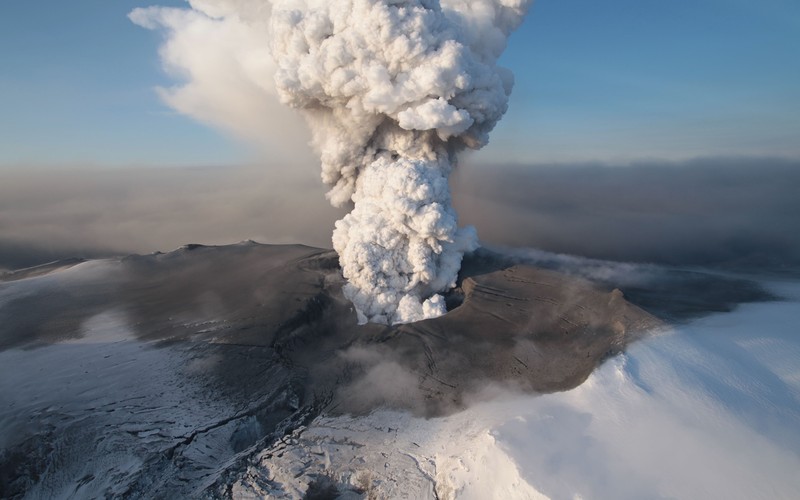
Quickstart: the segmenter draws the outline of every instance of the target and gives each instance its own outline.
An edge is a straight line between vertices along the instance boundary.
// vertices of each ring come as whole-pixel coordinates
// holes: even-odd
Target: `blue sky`
[[[656,158],[676,159],[703,156],[765,156],[800,157],[800,3],[795,0],[674,0],[670,2],[650,0],[537,0],[522,29],[514,35],[502,63],[513,69],[518,78],[509,113],[493,135],[493,143],[479,155],[485,161],[543,162],[572,160],[609,162]],[[52,0],[6,0],[0,9],[0,165],[75,164],[116,165],[183,165],[236,163],[248,159],[248,148],[223,134],[178,114],[159,101],[153,87],[171,84],[161,69],[157,54],[161,34],[135,27],[125,15],[136,6],[184,4],[180,1],[82,0],[74,3]]]

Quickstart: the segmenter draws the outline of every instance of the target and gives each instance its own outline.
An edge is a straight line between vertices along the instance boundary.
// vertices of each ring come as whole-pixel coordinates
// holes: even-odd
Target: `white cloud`
[[[270,11],[268,3],[249,1],[225,1],[221,2],[193,1],[190,9],[157,7],[137,8],[128,15],[132,22],[147,29],[164,31],[165,39],[159,53],[165,71],[181,83],[157,91],[166,104],[181,113],[259,146],[272,158],[285,161],[298,160],[308,163],[312,158],[308,151],[309,134],[300,117],[293,111],[282,106],[277,98],[274,82],[275,65],[269,50],[268,23]]]

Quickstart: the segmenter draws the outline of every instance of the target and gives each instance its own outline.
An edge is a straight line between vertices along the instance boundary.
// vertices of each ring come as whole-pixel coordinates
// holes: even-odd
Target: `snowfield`
[[[800,284],[784,282],[767,285],[787,300],[743,305],[733,312],[711,315],[643,340],[599,367],[582,386],[566,392],[536,396],[494,394],[491,401],[480,402],[453,416],[428,420],[382,409],[364,417],[322,417],[262,453],[233,489],[235,497],[301,498],[309,484],[322,477],[331,477],[341,491],[375,492],[378,498],[503,499],[651,498],[788,499],[800,496],[800,321]]]

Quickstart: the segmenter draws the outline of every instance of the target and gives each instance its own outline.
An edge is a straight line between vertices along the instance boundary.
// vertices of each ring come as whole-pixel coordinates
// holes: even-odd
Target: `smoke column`
[[[478,246],[474,228],[458,228],[456,215],[451,205],[448,178],[460,150],[485,146],[490,131],[505,112],[513,81],[511,75],[495,65],[509,34],[520,22],[529,2],[518,0],[472,1],[403,0],[279,0],[274,2],[271,27],[272,54],[277,64],[276,83],[282,102],[303,111],[313,132],[314,144],[321,154],[323,181],[333,186],[327,196],[335,206],[352,202],[355,208],[337,224],[332,237],[346,279],[345,294],[355,305],[361,321],[401,323],[439,316],[446,312],[444,299],[439,293],[454,286],[463,254]]]
[[[510,34],[521,22],[532,0],[274,0],[270,3],[254,0],[190,0],[192,16],[164,8],[136,9],[130,19],[147,28],[162,26],[174,32],[162,52],[166,65],[195,75],[198,64],[181,50],[181,36],[212,30],[230,43],[241,61],[254,61],[247,40],[261,40],[266,25],[274,69],[274,88],[264,83],[265,63],[260,59],[258,87],[275,92],[284,104],[301,110],[311,130],[313,145],[321,156],[323,182],[331,186],[327,196],[334,206],[353,205],[352,211],[337,223],[332,238],[347,282],[343,292],[355,305],[360,322],[404,323],[445,314],[443,292],[454,286],[464,253],[477,248],[475,228],[459,228],[451,202],[448,179],[460,150],[483,148],[492,129],[506,111],[514,75],[496,64]],[[198,87],[195,82],[172,93],[174,102]]]

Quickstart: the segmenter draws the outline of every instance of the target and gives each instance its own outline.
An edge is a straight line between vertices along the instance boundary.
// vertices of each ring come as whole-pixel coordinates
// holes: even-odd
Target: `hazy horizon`
[[[479,165],[466,160],[450,179],[461,224],[475,224],[483,244],[532,247],[548,251],[610,260],[695,265],[699,264],[779,267],[800,264],[800,235],[791,230],[800,207],[796,194],[800,181],[800,161],[763,158],[708,158],[685,162],[645,162],[621,166],[586,163],[553,165]],[[0,170],[0,268],[22,268],[68,257],[93,257],[169,251],[186,244],[229,244],[249,239],[272,244],[297,243],[329,248],[333,224],[344,212],[328,205],[314,165],[291,169],[292,178],[279,166],[135,168],[65,168],[43,167]]]

